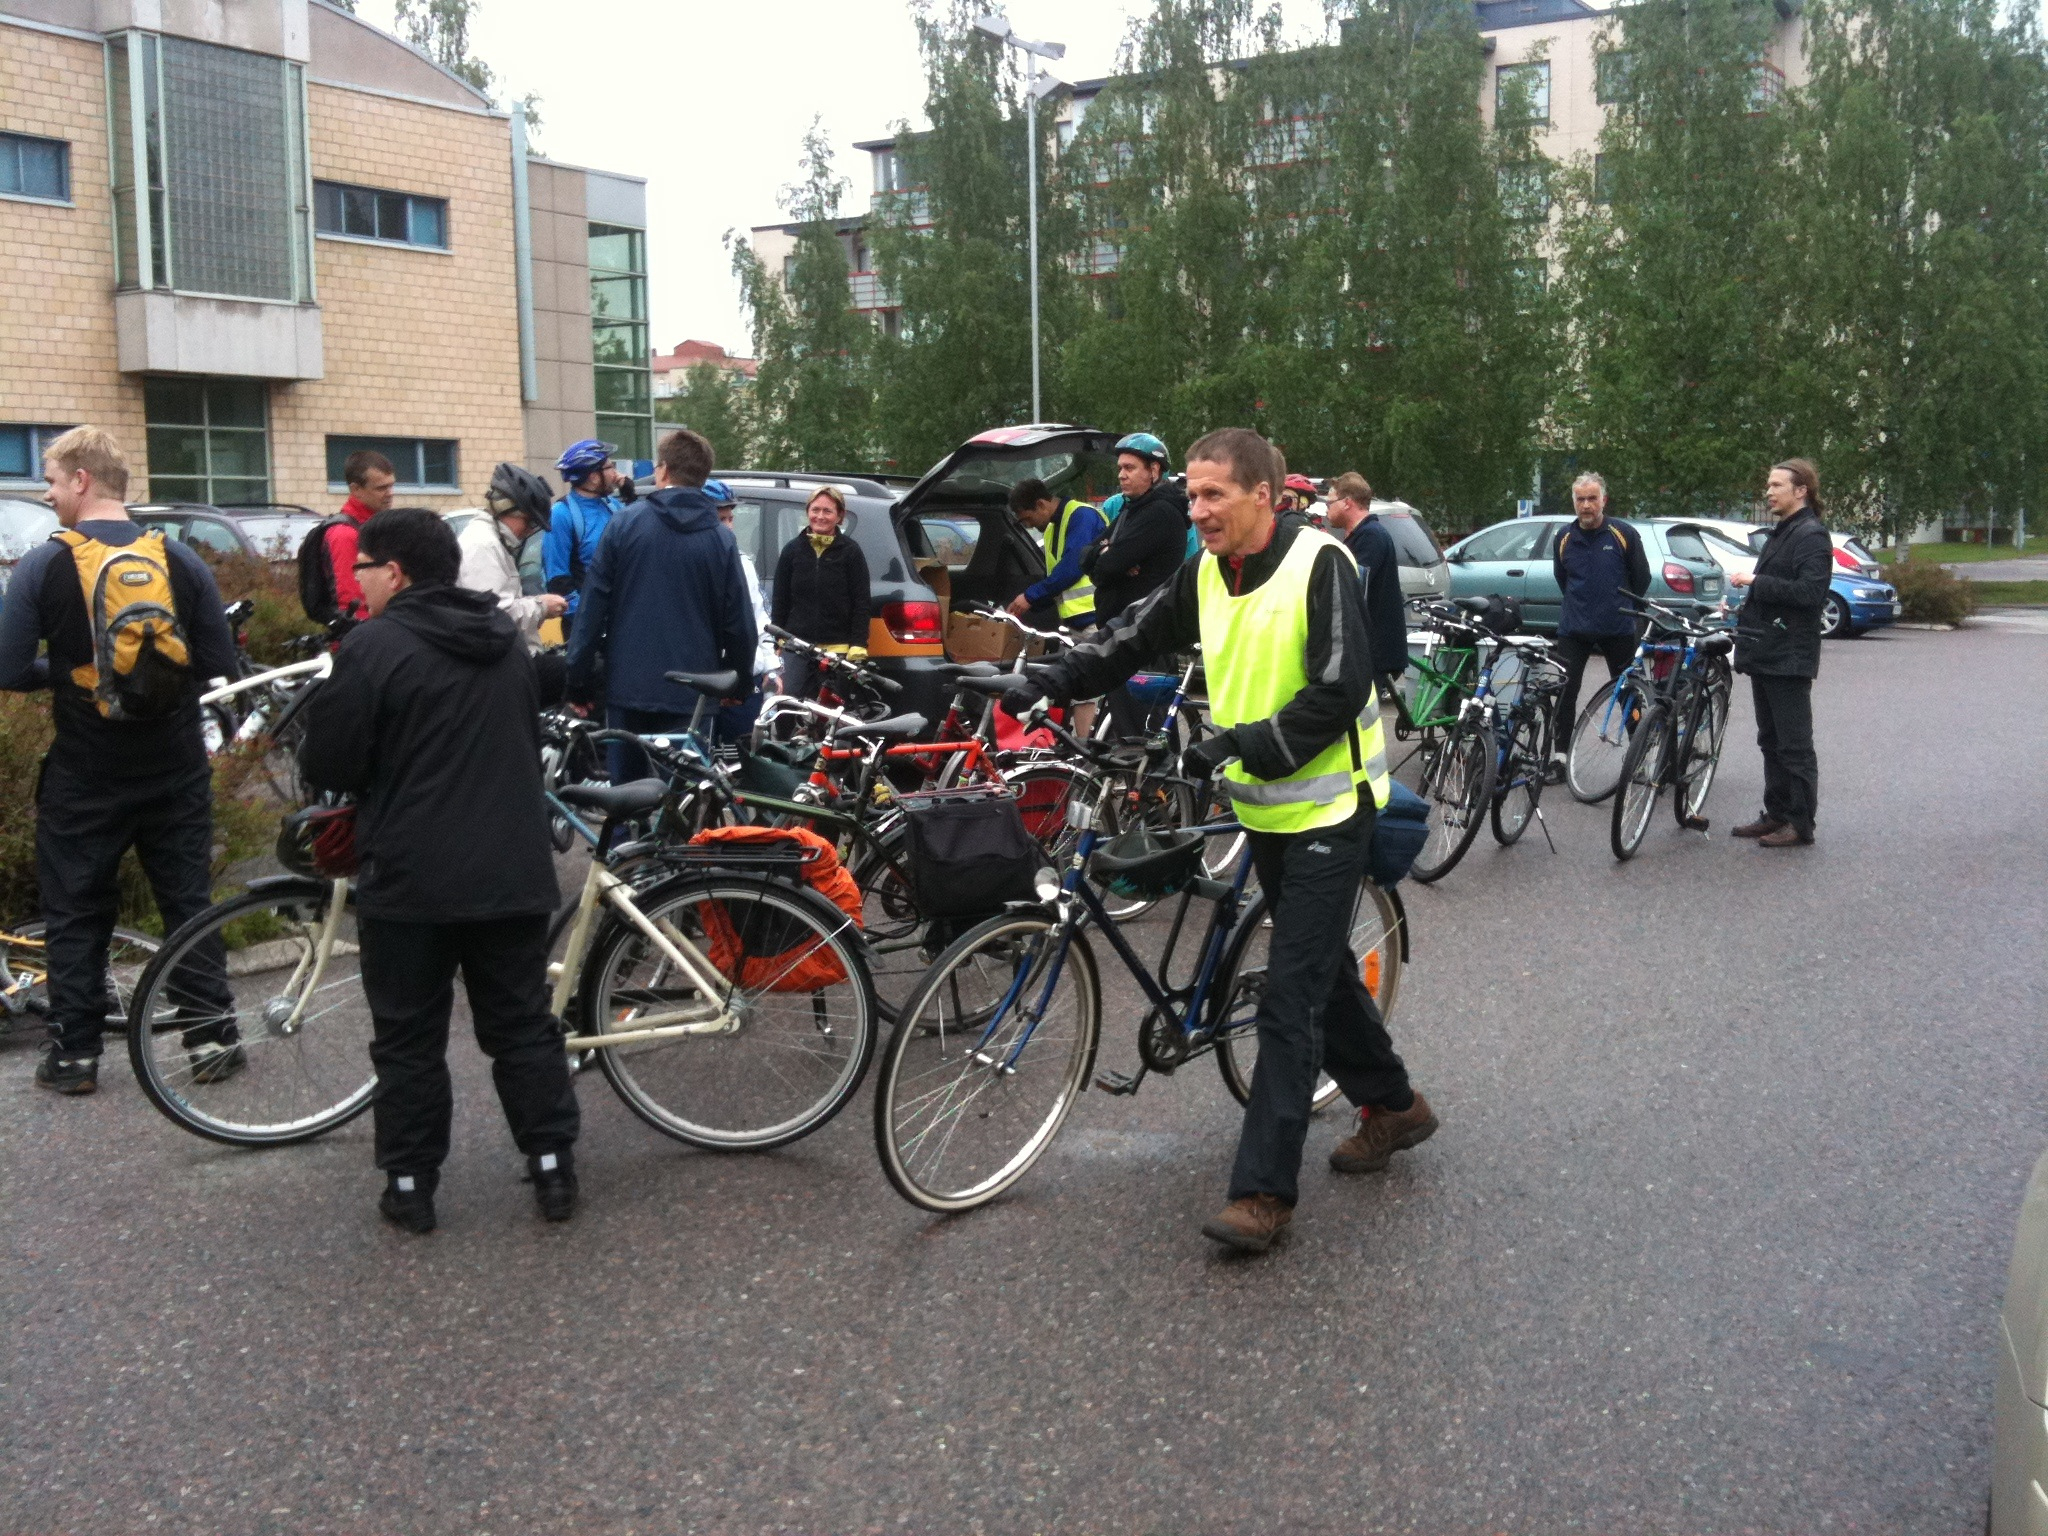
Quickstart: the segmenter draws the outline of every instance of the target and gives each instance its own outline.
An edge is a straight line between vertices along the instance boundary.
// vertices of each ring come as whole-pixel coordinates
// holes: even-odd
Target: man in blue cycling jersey
[[[563,452],[556,465],[568,490],[553,509],[551,525],[542,539],[542,562],[546,591],[566,596],[569,606],[562,620],[565,633],[571,629],[580,604],[580,590],[611,518],[624,508],[612,491],[614,484],[610,446],[596,439],[578,440]]]

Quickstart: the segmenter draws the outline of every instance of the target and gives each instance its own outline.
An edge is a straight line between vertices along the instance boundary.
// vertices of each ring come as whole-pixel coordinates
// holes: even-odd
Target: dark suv
[[[771,607],[773,574],[783,545],[805,530],[804,507],[819,485],[834,484],[848,499],[847,531],[861,546],[872,580],[869,658],[904,686],[891,706],[925,714],[935,725],[947,707],[950,692],[931,670],[945,660],[942,585],[955,609],[975,600],[1004,605],[1045,573],[1041,546],[1008,509],[1009,488],[1025,478],[1042,478],[1057,495],[1098,502],[1116,490],[1114,434],[1063,424],[991,430],[968,441],[919,478],[850,474],[740,470],[718,471],[737,499],[733,526],[743,552],[752,558]]]

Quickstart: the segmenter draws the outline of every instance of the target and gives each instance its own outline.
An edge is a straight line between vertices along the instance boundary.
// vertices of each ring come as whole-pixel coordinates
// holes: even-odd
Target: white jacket
[[[741,555],[744,575],[750,595],[756,620],[758,640],[754,672],[757,680],[778,671],[781,663],[773,635],[768,634],[769,615],[764,602],[759,580],[752,557],[743,551]]]
[[[523,595],[518,562],[519,541],[512,539],[498,519],[482,509],[465,523],[458,540],[462,555],[457,584],[465,588],[492,593],[513,621],[530,651],[539,649],[538,631],[547,613],[542,595]]]

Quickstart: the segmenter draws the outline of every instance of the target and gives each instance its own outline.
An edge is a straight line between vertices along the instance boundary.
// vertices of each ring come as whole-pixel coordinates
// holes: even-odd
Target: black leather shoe
[[[61,1054],[58,1046],[53,1043],[46,1047],[33,1077],[38,1086],[67,1096],[90,1095],[97,1089],[98,1056],[67,1057]]]
[[[550,1222],[566,1222],[573,1216],[578,1200],[578,1181],[574,1170],[572,1152],[564,1151],[528,1157],[528,1165],[537,1205],[543,1218]]]
[[[395,1225],[415,1234],[431,1233],[438,1225],[433,1203],[434,1179],[431,1175],[401,1175],[393,1174],[380,1200],[379,1207],[381,1214]]]

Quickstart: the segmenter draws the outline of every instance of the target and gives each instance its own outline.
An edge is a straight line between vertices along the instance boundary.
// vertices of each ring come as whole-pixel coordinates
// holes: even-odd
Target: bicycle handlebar
[[[794,650],[812,659],[830,670],[843,671],[862,684],[892,695],[902,693],[902,684],[864,663],[857,663],[797,636],[772,622],[764,626],[780,647]]]
[[[974,600],[963,604],[963,611],[1002,622],[1031,638],[1043,640],[1054,645],[1070,648],[1082,642],[1060,630],[1042,630],[1029,625],[1006,610],[991,603]]]

